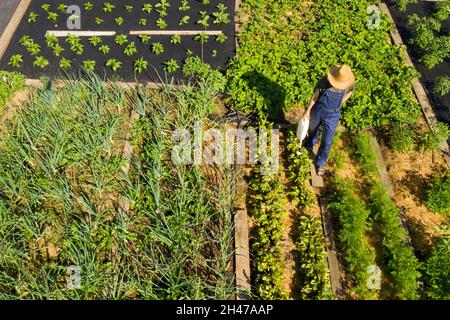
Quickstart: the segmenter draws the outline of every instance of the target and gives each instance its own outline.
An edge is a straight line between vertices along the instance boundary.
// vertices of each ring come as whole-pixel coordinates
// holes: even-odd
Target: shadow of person
[[[285,105],[286,91],[282,86],[263,75],[255,71],[250,71],[242,74],[242,79],[247,82],[250,89],[257,91],[259,95],[263,98],[264,104],[268,108],[266,109],[268,119],[271,120],[284,121],[284,114],[283,110]]]

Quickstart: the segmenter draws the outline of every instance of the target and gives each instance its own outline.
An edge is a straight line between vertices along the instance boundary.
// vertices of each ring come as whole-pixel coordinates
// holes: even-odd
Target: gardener
[[[309,137],[306,141],[305,147],[311,152],[318,141],[319,131],[320,124],[322,124],[323,130],[321,142],[319,150],[315,159],[315,165],[318,176],[323,176],[325,172],[324,168],[330,152],[334,136],[340,117],[340,111],[342,104],[350,98],[354,90],[355,76],[349,66],[344,64],[332,67],[327,76],[321,79],[318,83],[315,89],[313,98],[309,104],[303,117],[309,118],[309,129],[308,133]]]

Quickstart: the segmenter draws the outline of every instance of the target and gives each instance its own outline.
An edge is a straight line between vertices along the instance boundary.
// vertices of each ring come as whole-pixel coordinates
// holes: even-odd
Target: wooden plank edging
[[[16,9],[4,31],[0,38],[0,62],[2,58],[6,51],[18,27],[30,4],[32,0],[21,0]]]
[[[235,222],[235,264],[236,286],[236,300],[249,300],[250,298],[251,287],[250,276],[250,265],[249,242],[248,217],[246,210],[238,209],[236,212],[234,220]]]

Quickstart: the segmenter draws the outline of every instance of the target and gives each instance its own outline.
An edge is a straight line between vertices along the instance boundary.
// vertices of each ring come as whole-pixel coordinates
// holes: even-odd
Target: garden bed
[[[45,35],[48,30],[67,30],[66,22],[71,15],[57,9],[66,1],[52,1],[49,9],[43,10],[42,5],[48,3],[44,0],[32,0],[30,5],[1,61],[0,69],[19,71],[25,74],[27,78],[37,79],[44,75],[55,79],[64,74],[78,74],[81,68],[93,69],[99,74],[115,77],[126,82],[132,82],[136,80],[159,83],[167,71],[169,80],[172,76],[177,80],[185,80],[180,68],[188,56],[193,55],[202,56],[204,61],[215,67],[224,69],[228,60],[235,55],[235,32],[234,15],[235,5],[234,1],[225,0],[221,2],[224,7],[219,9],[216,1],[206,5],[199,1],[187,1],[189,7],[185,12],[179,9],[181,3],[159,2],[169,4],[164,11],[153,2],[151,12],[143,11],[143,2],[135,0],[125,2],[114,0],[101,2],[95,1],[91,10],[87,11],[84,6],[88,1],[77,0],[69,3],[81,7],[81,29],[71,31],[75,32],[82,31],[115,31],[114,36],[100,36],[100,43],[94,45],[87,35],[73,40],[79,44],[75,45],[66,43],[67,37],[60,37],[48,46]],[[24,36],[29,36],[40,48],[39,52],[30,53],[20,41]],[[136,35],[129,35],[133,31],[151,31],[150,39],[144,39]],[[20,55],[23,62],[14,65],[8,64],[13,55]],[[118,45],[115,35],[126,35],[127,39]],[[109,12],[104,12],[104,3],[110,3],[114,8]],[[136,61],[141,58],[146,66],[137,70]],[[189,21],[180,26],[180,21],[186,16],[190,16]],[[55,20],[49,21],[48,14],[56,13]],[[30,22],[30,13],[39,15]],[[222,21],[214,15],[222,11]],[[129,52],[125,55],[125,49],[133,42]],[[159,18],[167,25],[156,24]],[[55,52],[55,47],[64,50],[60,53]],[[38,57],[42,57],[39,64],[34,63]],[[196,31],[188,35],[182,35],[187,31]],[[113,71],[113,62],[117,66],[117,70]],[[100,52],[101,45],[107,52]],[[217,33],[209,35],[205,34],[212,31]],[[204,34],[203,40],[196,38]],[[159,35],[166,32],[170,32],[168,35]],[[123,19],[119,23],[115,19]],[[205,21],[201,25],[198,21]]]

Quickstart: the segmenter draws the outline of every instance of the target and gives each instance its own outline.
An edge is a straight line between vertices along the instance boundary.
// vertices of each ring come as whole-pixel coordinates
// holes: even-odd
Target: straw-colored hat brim
[[[336,66],[332,67],[330,71],[327,75],[328,80],[333,87],[340,90],[344,90],[349,88],[355,84],[356,78],[354,74],[351,70],[349,66],[343,65],[345,66]],[[346,72],[341,72],[344,71]]]

